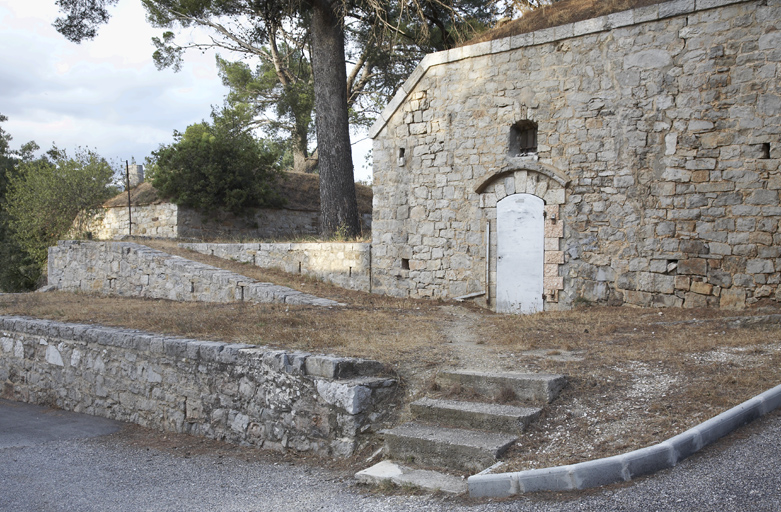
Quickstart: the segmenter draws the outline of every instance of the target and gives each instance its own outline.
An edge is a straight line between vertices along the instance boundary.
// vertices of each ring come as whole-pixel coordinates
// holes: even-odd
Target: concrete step
[[[416,463],[422,465],[437,466],[457,470],[478,472],[491,465],[517,440],[517,436],[500,433],[492,433],[427,425],[411,422],[379,433],[384,436],[387,453],[392,459]]]
[[[504,396],[512,392],[518,400],[549,402],[553,401],[566,384],[566,377],[562,375],[522,373],[493,373],[464,370],[442,371],[436,377],[437,384],[444,389],[449,389],[455,387],[471,390],[479,394],[493,398]]]
[[[537,419],[541,412],[541,408],[520,407],[507,405],[424,398],[410,404],[411,410],[417,420],[453,427],[516,434],[524,430],[529,423]]]
[[[458,495],[467,492],[467,479],[431,470],[415,469],[390,460],[386,460],[355,474],[355,478],[362,483],[373,485],[379,485],[385,483],[389,483],[399,486],[412,486],[433,492],[441,492]]]

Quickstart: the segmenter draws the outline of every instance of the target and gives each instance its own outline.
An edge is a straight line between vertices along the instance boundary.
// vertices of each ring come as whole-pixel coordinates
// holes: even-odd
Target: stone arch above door
[[[546,182],[551,190],[559,188],[564,189],[570,181],[569,177],[561,171],[551,166],[547,165],[522,157],[508,158],[509,164],[503,168],[486,174],[478,183],[474,190],[479,194],[484,193],[489,186],[493,185],[496,180],[504,180],[506,183],[506,178],[511,177],[515,178],[515,174],[520,172],[538,176],[534,183]],[[564,204],[562,200],[559,204]]]
[[[497,202],[510,195],[517,194],[531,194],[544,200],[544,264],[543,291],[545,303],[557,303],[559,292],[564,289],[563,276],[560,276],[559,268],[564,262],[564,253],[560,246],[563,235],[563,223],[560,218],[560,206],[566,202],[566,187],[570,180],[565,174],[551,167],[535,162],[523,162],[522,166],[505,168],[489,174],[474,188],[480,199],[480,207],[488,224],[487,230],[489,234],[487,251],[488,257],[486,272],[488,299],[489,303],[495,305],[496,294],[497,244],[496,234]]]

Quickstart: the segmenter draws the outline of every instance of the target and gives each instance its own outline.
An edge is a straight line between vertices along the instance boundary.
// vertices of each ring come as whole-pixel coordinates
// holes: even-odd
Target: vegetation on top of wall
[[[16,173],[17,164],[24,159],[31,158],[31,153],[39,148],[34,142],[29,142],[19,150],[12,150],[10,144],[12,137],[0,127],[0,291],[13,292],[34,287],[40,274],[40,269],[22,249],[12,235],[9,225],[9,216],[4,204],[9,181]],[[6,121],[7,117],[0,114],[0,122]]]
[[[503,38],[594,18],[612,13],[664,2],[668,0],[559,0],[527,12],[520,18],[500,25],[495,28],[485,32],[466,42],[464,46]]]
[[[94,152],[87,149],[78,149],[73,157],[69,157],[65,151],[54,147],[42,157],[33,160],[29,150],[12,169],[6,171],[7,186],[3,204],[3,243],[0,285],[5,290],[20,290],[34,287],[45,269],[48,248],[66,235],[74,226],[77,233],[81,231],[79,224],[87,218],[81,213],[90,212],[118,190],[112,185],[114,172],[109,163]]]
[[[284,201],[284,208],[293,210],[310,211],[319,211],[319,176],[315,174],[290,172],[282,172],[275,186],[278,193]],[[144,182],[131,190],[131,205],[136,206],[142,206],[165,203],[165,201],[150,182]],[[355,186],[359,212],[363,214],[372,214],[372,188],[357,182]],[[127,194],[122,192],[104,203],[105,208],[127,207],[128,201]]]
[[[188,126],[184,133],[174,132],[175,142],[152,153],[154,161],[152,183],[161,196],[179,205],[209,212],[222,209],[237,215],[247,213],[249,208],[281,206],[284,202],[277,190],[276,183],[280,172],[279,168],[280,150],[275,144],[254,138],[251,134],[240,130],[233,130],[218,121],[213,124],[203,122]]]

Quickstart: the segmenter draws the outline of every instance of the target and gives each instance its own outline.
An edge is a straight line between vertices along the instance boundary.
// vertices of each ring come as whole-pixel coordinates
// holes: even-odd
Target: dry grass
[[[475,44],[480,42],[489,41],[576,22],[630,9],[660,3],[668,0],[561,0],[526,13],[520,18],[509,22],[483,33],[469,41],[465,45]]]
[[[93,323],[111,326],[125,326],[152,332],[204,339],[253,344],[273,347],[376,358],[395,366],[420,354],[422,361],[434,364],[438,360],[436,343],[432,344],[430,324],[435,320],[435,311],[399,310],[380,308],[348,307],[337,310],[302,306],[239,304],[182,303],[169,301],[108,297],[98,298],[83,294],[56,292],[47,294],[0,295],[0,313],[46,318],[66,322]],[[399,318],[414,331],[400,329],[398,323]]]
[[[781,341],[776,317],[753,327],[735,327],[734,318],[738,313],[713,310],[654,310],[622,308],[586,308],[564,313],[547,313],[524,317],[492,316],[482,327],[491,332],[492,345],[503,355],[507,366],[570,375],[570,384],[560,399],[545,410],[546,420],[532,425],[522,447],[515,447],[511,462],[504,470],[521,469],[576,462],[619,453],[653,444],[685,430],[778,384],[781,380]],[[743,314],[779,313],[775,304],[766,304]]]
[[[404,384],[407,400],[427,394],[460,395],[464,390],[436,388],[432,379],[437,370],[446,367],[476,368],[475,363],[499,371],[532,371],[568,374],[570,383],[558,400],[546,407],[542,419],[531,426],[501,471],[569,463],[620,453],[664,440],[781,382],[781,346],[778,316],[770,316],[750,327],[738,327],[734,317],[781,313],[775,303],[760,304],[740,313],[714,310],[664,310],[588,307],[567,312],[517,316],[497,315],[472,307],[427,301],[403,300],[344,290],[319,281],[183,251],[166,242],[155,246],[266,281],[271,281],[349,304],[335,309],[276,305],[178,303],[170,301],[99,297],[67,293],[0,295],[0,313],[136,328],[161,333],[377,359],[391,366]],[[470,331],[472,342],[458,342],[452,331]],[[502,401],[513,401],[511,396],[501,396]]]

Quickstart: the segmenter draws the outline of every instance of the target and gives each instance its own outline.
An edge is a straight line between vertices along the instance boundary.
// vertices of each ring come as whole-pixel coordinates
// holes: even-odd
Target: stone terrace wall
[[[362,291],[371,291],[371,259],[370,244],[364,243],[270,243],[236,244],[184,243],[179,246],[201,253],[253,264],[263,268],[278,268],[291,273],[300,273],[318,278],[344,288]]]
[[[145,206],[132,206],[131,211],[133,223],[133,235],[161,238],[175,238],[179,237],[178,216],[178,207],[173,204],[157,204]],[[90,223],[84,228],[89,231],[94,239],[107,240],[116,239],[129,234],[129,222],[128,209],[119,207],[104,208],[93,217]]]
[[[676,0],[553,28],[428,55],[369,132],[374,139],[374,204],[372,258],[375,291],[411,297],[448,297],[483,291],[492,299],[496,277],[496,202],[511,193],[525,192],[537,195],[559,211],[558,233],[545,240],[545,275],[551,287],[561,284],[561,290],[546,290],[545,309],[569,308],[579,299],[610,305],[743,307],[764,297],[781,299],[781,207],[779,203],[781,144],[781,0]],[[537,154],[517,158],[510,152],[510,128],[523,120],[538,125]]]
[[[0,377],[3,398],[59,407],[65,409],[139,424],[147,427],[275,449],[291,449],[328,456],[349,456],[358,448],[376,423],[385,419],[396,381],[375,376],[382,367],[378,362],[273,350],[263,347],[164,337],[132,330],[73,324],[0,315]]]
[[[133,235],[160,238],[190,238],[203,239],[236,237],[262,239],[317,235],[319,228],[319,212],[287,209],[260,209],[251,217],[236,216],[226,212],[217,212],[206,215],[190,208],[183,208],[171,203],[164,203],[142,206],[132,206]],[[91,233],[93,239],[106,240],[116,239],[128,235],[128,211],[126,207],[105,208],[93,217],[85,229]],[[365,214],[361,216],[363,229],[367,231],[371,230],[371,214]]]
[[[172,255],[138,244],[126,242],[98,242],[60,241],[56,247],[49,248],[48,267],[48,284],[62,291],[83,291],[112,295],[167,299],[181,301],[227,302],[246,301],[264,303],[306,304],[320,306],[334,306],[339,304],[334,301],[320,298],[281,286],[258,282],[237,274]]]

